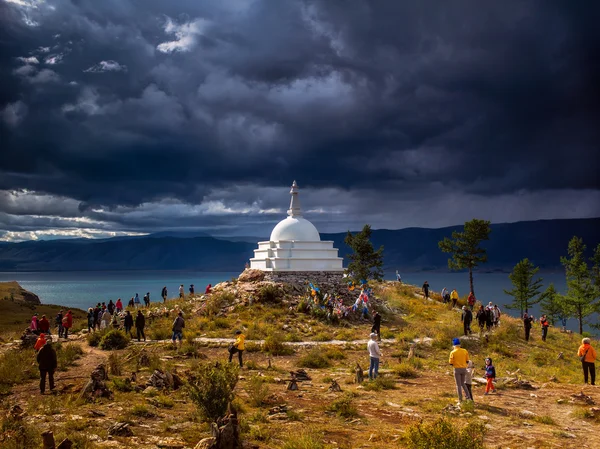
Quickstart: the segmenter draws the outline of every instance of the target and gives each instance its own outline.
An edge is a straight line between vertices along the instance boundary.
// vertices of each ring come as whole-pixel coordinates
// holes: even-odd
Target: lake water
[[[16,280],[26,289],[37,294],[43,303],[57,304],[85,309],[99,302],[120,299],[127,301],[137,293],[142,299],[146,292],[150,292],[151,302],[161,301],[160,293],[164,285],[168,287],[169,297],[177,297],[179,285],[183,283],[187,294],[190,283],[195,285],[196,292],[203,292],[208,283],[213,285],[237,276],[239,272],[142,271],[120,271],[116,272],[0,272],[0,281]],[[505,306],[511,299],[502,290],[512,288],[507,273],[474,273],[474,285],[477,298],[484,303],[491,301],[498,304],[504,312],[516,315],[519,311],[507,311]],[[456,288],[461,296],[469,292],[468,273],[436,272],[425,272],[411,273],[401,273],[403,282],[421,286],[426,279],[432,291],[440,292],[444,286],[450,290]],[[545,288],[551,281],[559,292],[565,292],[565,278],[563,273],[541,273]],[[535,306],[529,311],[539,317],[539,308]],[[395,279],[395,273],[386,273],[386,279]],[[569,327],[575,329],[576,320],[570,320]]]

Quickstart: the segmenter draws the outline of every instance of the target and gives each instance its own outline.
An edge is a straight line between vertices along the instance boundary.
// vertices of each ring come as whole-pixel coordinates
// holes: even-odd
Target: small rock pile
[[[156,369],[151,376],[147,382],[146,387],[153,387],[160,390],[167,389],[178,389],[183,383],[177,374],[166,371],[164,372],[160,370]]]
[[[80,397],[90,400],[94,400],[96,398],[103,397],[111,399],[113,398],[113,394],[108,387],[106,383],[108,379],[108,375],[104,364],[100,364],[91,372],[90,379],[82,391]]]

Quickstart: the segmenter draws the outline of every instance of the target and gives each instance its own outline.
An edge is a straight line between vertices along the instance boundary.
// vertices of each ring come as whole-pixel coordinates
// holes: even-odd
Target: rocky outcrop
[[[23,301],[32,304],[41,304],[39,297],[35,294],[22,288],[15,280],[10,282],[0,282],[0,299],[10,300],[15,301]]]

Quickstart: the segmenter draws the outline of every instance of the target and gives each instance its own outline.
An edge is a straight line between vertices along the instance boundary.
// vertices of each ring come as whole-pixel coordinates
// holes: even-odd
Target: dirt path
[[[55,374],[56,392],[67,392],[73,389],[76,385],[83,384],[89,377],[91,372],[97,365],[106,361],[108,354],[96,348],[90,347],[86,344],[79,344],[84,352],[80,359],[76,360],[74,365],[70,367],[67,371],[57,371]],[[39,395],[39,380],[38,379],[13,387],[10,397],[12,402],[24,403],[34,395]],[[48,394],[48,385],[47,390],[46,394]]]

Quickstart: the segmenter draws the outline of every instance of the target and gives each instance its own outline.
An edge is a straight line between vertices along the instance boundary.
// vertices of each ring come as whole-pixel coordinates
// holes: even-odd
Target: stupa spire
[[[301,217],[302,215],[300,207],[300,202],[298,196],[299,191],[298,186],[295,180],[294,180],[290,190],[291,198],[290,207],[287,212],[289,217]]]

